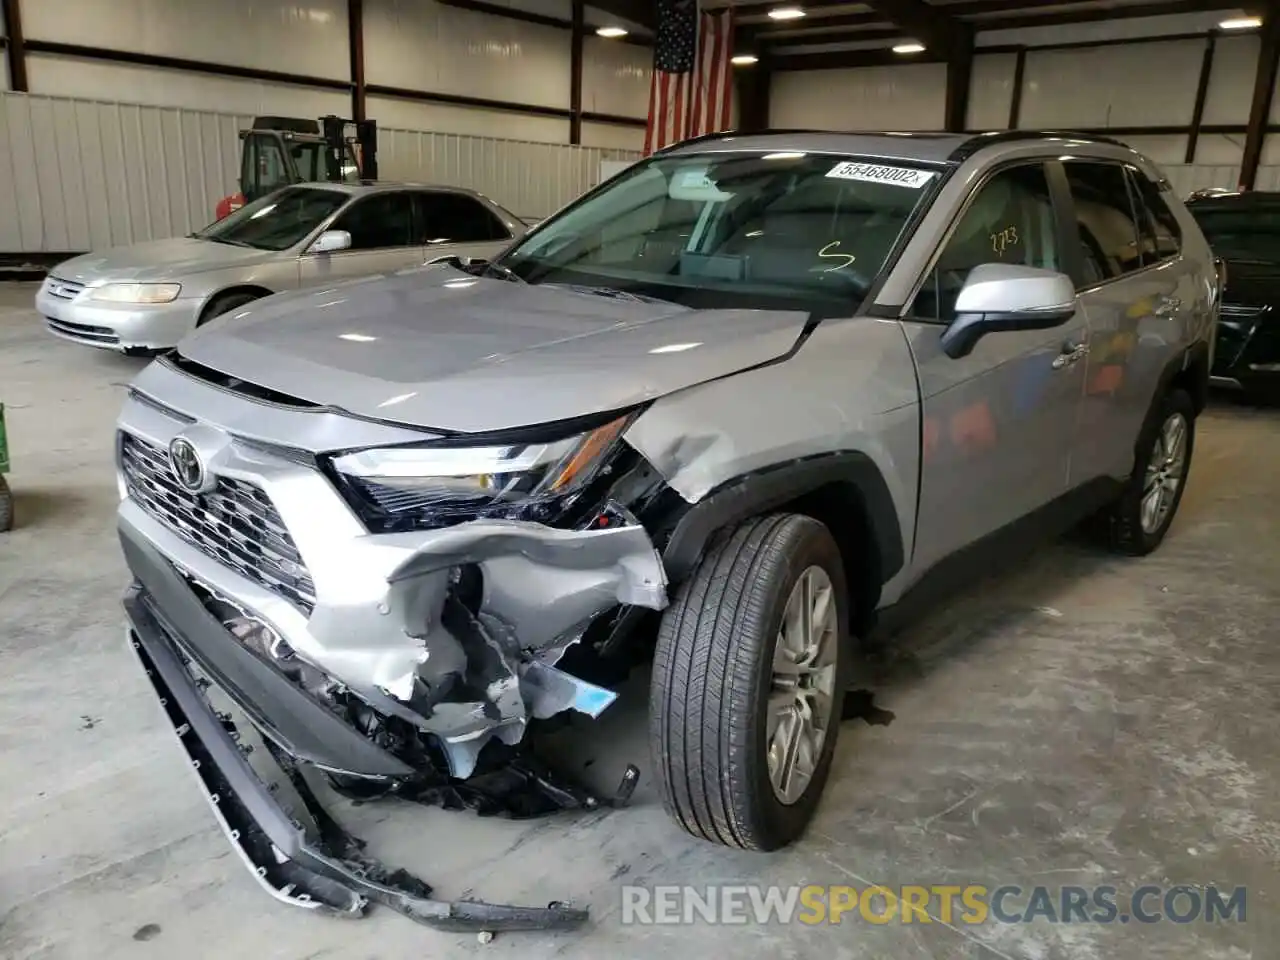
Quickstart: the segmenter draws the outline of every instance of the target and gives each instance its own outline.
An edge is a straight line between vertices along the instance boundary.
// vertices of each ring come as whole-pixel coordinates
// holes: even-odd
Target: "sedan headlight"
[[[109,283],[91,290],[90,299],[118,303],[149,304],[159,304],[171,302],[177,298],[182,286],[176,283]]]
[[[329,463],[340,479],[374,510],[385,529],[398,529],[435,526],[483,517],[547,519],[563,511],[597,476],[622,432],[632,418],[629,414],[582,433],[555,441],[484,446],[430,445],[362,450],[335,457]]]

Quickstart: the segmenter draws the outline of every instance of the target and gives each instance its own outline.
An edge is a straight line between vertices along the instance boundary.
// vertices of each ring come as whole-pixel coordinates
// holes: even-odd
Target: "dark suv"
[[[1216,255],[1224,262],[1226,282],[1222,300],[1212,375],[1218,385],[1244,389],[1256,398],[1274,400],[1280,396],[1280,317],[1276,317],[1280,301],[1280,192],[1250,192],[1193,198],[1187,205]]]

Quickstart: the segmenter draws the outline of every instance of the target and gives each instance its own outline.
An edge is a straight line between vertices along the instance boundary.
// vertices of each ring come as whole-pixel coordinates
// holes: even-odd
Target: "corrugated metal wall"
[[[216,200],[236,189],[239,148],[238,131],[249,126],[253,117],[232,113],[0,92],[0,253],[26,253],[78,251],[186,234],[209,223]],[[482,191],[521,217],[544,217],[598,182],[602,161],[635,159],[639,154],[622,150],[503,140],[494,138],[394,129],[379,129],[380,175],[386,179],[408,179],[468,187]]]

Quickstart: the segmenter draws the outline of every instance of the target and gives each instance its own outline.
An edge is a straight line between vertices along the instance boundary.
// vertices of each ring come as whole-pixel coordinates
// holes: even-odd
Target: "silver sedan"
[[[261,198],[193,235],[100,251],[70,259],[54,267],[36,295],[36,307],[53,334],[83,344],[130,353],[148,353],[173,347],[191,330],[214,317],[270,294],[356,277],[393,272],[444,256],[491,258],[527,229],[519,219],[479,194],[459,189],[405,184],[324,184],[293,185]]]

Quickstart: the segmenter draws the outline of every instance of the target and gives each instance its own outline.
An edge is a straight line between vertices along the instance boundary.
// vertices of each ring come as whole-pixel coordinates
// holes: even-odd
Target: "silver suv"
[[[233,841],[278,898],[350,913],[377,899],[428,923],[496,929],[580,923],[581,910],[434,902],[425,884],[376,864],[324,810],[311,779],[350,797],[388,796],[520,816],[618,802],[636,781],[631,768],[616,798],[596,796],[537,758],[528,745],[541,722],[571,711],[599,716],[629,665],[652,650],[652,773],[671,816],[691,834],[733,847],[771,851],[802,834],[828,777],[854,645],[968,573],[988,571],[996,554],[1088,518],[1106,545],[1139,556],[1157,547],[1176,513],[1205,396],[1221,278],[1200,231],[1151,162],[1119,143],[1083,135],[1015,133],[979,136],[792,134],[711,137],[682,144],[631,167],[530,232],[492,262],[458,259],[398,275],[271,297],[203,327],[137,377],[119,423],[120,534],[135,582],[126,599],[131,640]],[[290,812],[262,783],[283,771],[303,802]],[[255,736],[267,746],[248,761],[243,749]]]

